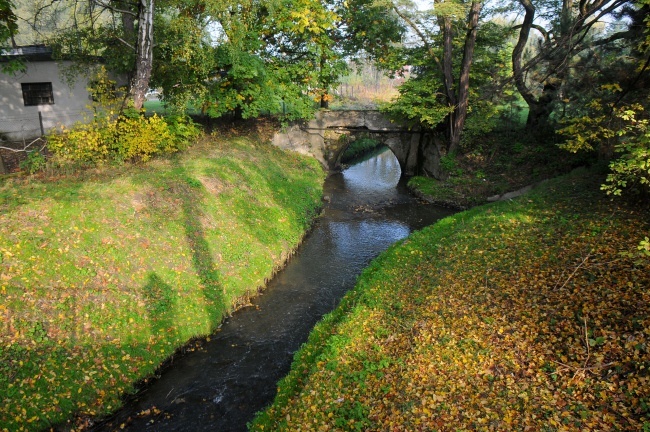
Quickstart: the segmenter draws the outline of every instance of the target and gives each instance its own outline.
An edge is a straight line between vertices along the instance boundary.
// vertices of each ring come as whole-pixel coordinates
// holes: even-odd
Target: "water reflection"
[[[113,430],[126,423],[125,430],[178,431],[243,431],[255,413],[271,402],[275,394],[277,381],[288,372],[292,355],[306,339],[313,325],[326,313],[332,310],[346,291],[352,288],[360,272],[376,256],[396,241],[450,213],[446,210],[416,202],[407,192],[400,180],[399,164],[389,150],[378,156],[358,164],[328,178],[325,185],[325,194],[332,198],[314,228],[287,267],[270,282],[265,293],[254,301],[255,306],[235,313],[201,350],[180,358],[152,385],[140,393],[137,399],[98,430]],[[137,413],[154,407],[162,412],[155,417],[138,417]]]

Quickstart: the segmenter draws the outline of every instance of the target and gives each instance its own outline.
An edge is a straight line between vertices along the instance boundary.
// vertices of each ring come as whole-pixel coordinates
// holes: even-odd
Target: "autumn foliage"
[[[647,430],[650,426],[648,365],[650,361],[650,260],[638,250],[639,236],[650,229],[649,212],[608,200],[599,188],[600,179],[581,171],[573,176],[549,182],[532,195],[454,215],[418,233],[381,256],[364,272],[356,288],[343,299],[340,307],[317,326],[307,343],[296,355],[291,373],[281,382],[275,403],[257,418],[252,430],[322,431],[331,430],[410,431],[439,430],[581,430]]]

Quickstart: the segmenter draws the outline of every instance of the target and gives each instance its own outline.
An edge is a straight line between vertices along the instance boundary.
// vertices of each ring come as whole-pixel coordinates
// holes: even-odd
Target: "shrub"
[[[116,136],[117,138],[114,142],[114,152],[118,159],[123,160],[137,160],[146,161],[153,155],[157,153],[171,153],[177,150],[173,137],[165,121],[156,115],[149,118],[138,117],[138,118],[119,118],[116,125]]]
[[[46,164],[45,156],[38,151],[33,151],[28,153],[26,159],[20,162],[20,168],[27,171],[30,174],[34,174],[44,169]]]
[[[624,189],[647,193],[650,192],[650,133],[648,129],[650,122],[643,106],[637,103],[618,107],[612,104],[606,106],[599,100],[593,100],[589,106],[592,111],[581,117],[571,119],[560,133],[570,137],[560,147],[572,152],[599,148],[601,153],[608,155],[613,152],[615,156],[610,162],[609,166],[610,170],[606,182],[601,188],[609,194],[621,195]]]
[[[60,132],[49,134],[48,139],[48,145],[51,152],[59,158],[67,161],[97,164],[110,158],[122,161],[128,160],[135,161],[146,161],[156,154],[163,154],[172,153],[184,148],[187,142],[197,137],[199,133],[198,127],[189,120],[179,117],[174,117],[167,120],[155,115],[151,117],[145,117],[131,113],[127,113],[114,119],[106,117],[97,117],[89,124],[78,124],[69,129],[62,126]]]
[[[200,134],[200,130],[197,124],[187,117],[175,115],[166,117],[164,119],[172,135],[178,150],[182,150],[187,144],[197,138]]]
[[[107,158],[114,134],[114,123],[103,119],[94,121],[88,124],[79,124],[70,129],[62,125],[59,133],[50,133],[47,138],[49,150],[57,157],[67,161],[80,162],[90,162],[95,163]]]

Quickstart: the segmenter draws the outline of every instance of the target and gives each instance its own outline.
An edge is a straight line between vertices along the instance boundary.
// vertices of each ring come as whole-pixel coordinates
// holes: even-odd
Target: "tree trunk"
[[[154,0],[139,0],[138,11],[138,38],[136,48],[136,57],[134,75],[132,79],[131,89],[131,93],[133,100],[134,108],[138,110],[141,109],[145,99],[145,95],[149,87],[149,81],[152,73],[153,51],[153,16]]]
[[[453,153],[458,149],[467,115],[468,108],[470,72],[478,29],[479,14],[481,9],[481,2],[474,1],[471,6],[468,18],[468,28],[465,43],[459,78],[457,102],[453,114],[450,118],[450,132],[448,153]]]
[[[522,64],[523,54],[530,35],[530,31],[534,28],[540,31],[549,43],[549,37],[548,32],[533,23],[536,12],[531,0],[518,0],[525,10],[524,20],[520,27],[519,37],[512,54],[513,77],[517,89],[529,107],[529,111],[526,126],[530,130],[545,130],[550,126],[549,121],[554,102],[557,101],[562,84],[566,80],[568,60],[573,50],[572,40],[575,30],[572,16],[573,6],[573,0],[563,0],[560,21],[560,32],[557,36],[557,40],[563,40],[564,48],[552,50],[550,55],[537,55],[525,68]],[[541,62],[546,62],[548,71],[543,83],[543,90],[540,96],[536,97],[526,83],[526,72],[533,66]]]
[[[320,108],[327,109],[329,108],[329,100],[328,95],[329,94],[325,93],[321,95],[320,102]]]
[[[527,118],[526,129],[542,132],[546,131],[550,126],[549,122],[550,116],[553,110],[553,104],[557,97],[559,89],[557,85],[548,83],[544,85],[542,96],[536,100],[529,102],[529,110]]]
[[[512,54],[512,61],[514,81],[518,91],[529,107],[529,112],[527,126],[538,114],[538,110],[541,114],[542,109],[538,109],[538,102],[532,92],[528,87],[525,81],[524,71],[522,65],[522,59],[525,47],[528,40],[535,16],[535,8],[530,0],[519,0],[519,3],[524,7],[525,11],[524,21],[521,26],[518,39]]]
[[[448,102],[451,106],[456,106],[456,98],[455,91],[453,87],[453,60],[452,56],[453,52],[453,33],[451,17],[446,16],[442,18],[443,24],[443,61],[442,65],[443,79],[445,91]]]

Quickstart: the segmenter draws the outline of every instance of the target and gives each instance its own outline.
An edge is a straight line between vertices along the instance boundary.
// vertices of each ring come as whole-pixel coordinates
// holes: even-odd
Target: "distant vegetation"
[[[367,154],[371,153],[379,148],[384,147],[384,144],[376,140],[368,138],[362,138],[351,142],[347,148],[341,156],[341,163],[347,164],[352,162]]]
[[[556,159],[564,159],[565,151],[591,153],[612,166],[605,190],[614,195],[627,191],[648,193],[650,184],[647,169],[650,159],[647,135],[649,72],[649,0],[613,0],[588,2],[511,0],[496,6],[480,1],[445,0],[444,5],[421,5],[410,2],[359,0],[273,0],[269,2],[200,1],[192,5],[176,0],[154,4],[153,0],[127,1],[64,0],[53,2],[17,0],[0,2],[0,45],[45,43],[53,47],[57,58],[74,61],[64,74],[73,79],[95,73],[99,57],[110,74],[132,77],[121,93],[119,113],[132,108],[139,112],[150,89],[155,88],[162,100],[166,114],[186,115],[188,107],[210,118],[248,119],[266,115],[277,116],[284,122],[311,118],[316,108],[365,108],[381,102],[382,110],[395,119],[429,133],[435,139],[421,141],[418,156],[429,158],[433,167],[422,173],[445,181],[449,173],[441,161],[464,156],[482,137],[501,126],[504,116],[525,115],[522,145],[534,145],[543,136],[556,151]],[[2,63],[14,72],[22,65]]]

